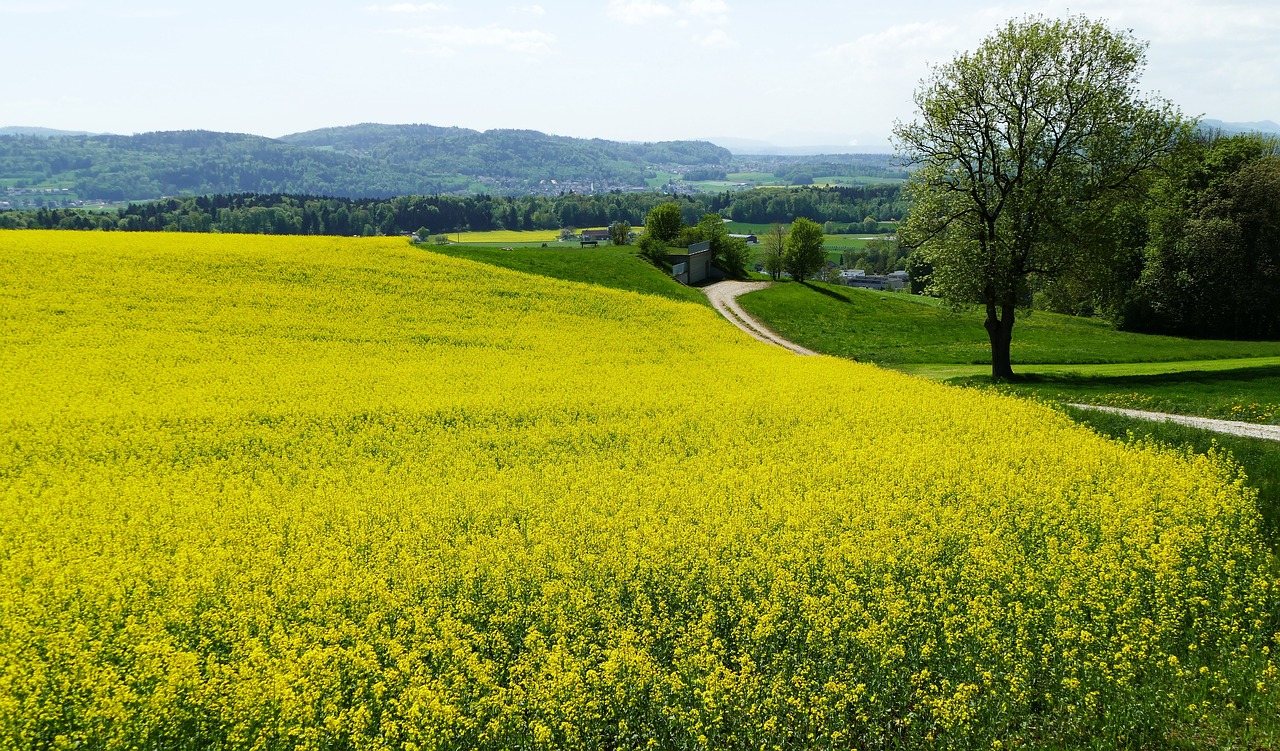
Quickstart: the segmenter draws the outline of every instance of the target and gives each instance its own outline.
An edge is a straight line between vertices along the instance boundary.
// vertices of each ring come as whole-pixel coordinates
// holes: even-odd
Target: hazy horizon
[[[885,151],[893,121],[912,119],[912,94],[929,67],[970,49],[1007,19],[1035,12],[1055,17],[1079,11],[1150,42],[1143,91],[1168,97],[1185,113],[1234,123],[1280,119],[1280,8],[1259,2],[1049,2],[959,7],[933,0],[874,7],[796,0],[781,14],[773,4],[743,0],[545,0],[541,3],[279,2],[269,5],[230,0],[212,11],[149,0],[125,0],[108,6],[76,0],[0,0],[0,20],[6,25],[10,59],[24,61],[36,75],[13,76],[0,111],[0,124],[122,134],[169,130],[207,130],[272,136],[368,122],[537,130],[557,135],[626,141],[703,140],[756,141],[782,148],[843,146],[846,151]]]

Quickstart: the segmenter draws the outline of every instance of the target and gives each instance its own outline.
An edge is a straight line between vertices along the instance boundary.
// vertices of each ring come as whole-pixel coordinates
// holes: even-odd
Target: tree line
[[[770,189],[672,196],[654,192],[618,192],[591,195],[568,193],[556,196],[414,195],[380,199],[356,199],[301,195],[252,193],[163,199],[104,212],[81,209],[44,209],[0,213],[0,228],[248,233],[253,234],[382,235],[405,234],[424,230],[432,235],[457,231],[536,230],[605,226],[621,221],[640,226],[653,208],[669,201],[679,206],[685,222],[693,226],[707,212],[746,222],[789,222],[799,216],[819,222],[864,222],[868,216],[882,220],[901,219],[907,207],[897,186]]]

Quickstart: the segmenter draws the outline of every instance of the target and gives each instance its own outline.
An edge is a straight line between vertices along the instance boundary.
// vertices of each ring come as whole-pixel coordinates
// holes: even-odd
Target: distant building
[[[686,252],[674,252],[666,256],[666,260],[672,265],[672,276],[678,281],[686,285],[697,284],[706,280],[711,276],[712,254],[709,241],[689,246]]]
[[[609,230],[583,230],[580,237],[580,244],[584,247],[588,245],[595,246],[601,242],[610,240],[611,236]]]
[[[748,244],[758,244],[758,239],[756,235],[752,234],[734,234],[730,233],[729,237],[743,239]]]
[[[847,269],[840,272],[839,277],[842,284],[853,287],[880,290],[892,290],[896,291],[906,289],[909,285],[909,277],[906,271],[896,271],[886,275],[867,275],[863,269]]]

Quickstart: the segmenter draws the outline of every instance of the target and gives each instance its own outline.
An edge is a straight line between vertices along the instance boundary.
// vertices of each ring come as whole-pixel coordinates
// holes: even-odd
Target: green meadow
[[[536,275],[661,296],[682,301],[709,304],[705,295],[699,290],[683,286],[671,279],[669,275],[636,255],[634,247],[603,244],[597,247],[580,248],[574,243],[552,243],[543,248],[541,243],[514,244],[476,243],[418,246],[427,251],[476,261]]]
[[[990,363],[990,349],[980,310],[951,311],[935,299],[898,293],[878,292],[828,284],[783,282],[739,298],[744,309],[787,338],[817,351],[916,372],[919,365],[980,365]],[[1280,343],[1182,339],[1118,331],[1106,321],[1036,311],[1016,322],[1013,346],[1015,371],[1019,365],[1160,362],[1280,356]],[[962,375],[982,373],[981,367]]]

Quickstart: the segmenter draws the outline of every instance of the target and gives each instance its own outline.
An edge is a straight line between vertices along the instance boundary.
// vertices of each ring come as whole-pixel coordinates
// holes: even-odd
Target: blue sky
[[[1072,12],[1106,20],[1150,43],[1144,88],[1173,100],[1187,114],[1231,121],[1280,120],[1280,3],[1177,0],[1038,2],[999,4],[921,1],[855,2],[712,0],[531,0],[460,2],[237,0],[197,4],[151,0],[0,0],[0,24],[8,70],[0,107],[0,124],[126,133],[176,129],[208,129],[276,136],[320,127],[367,122],[417,122],[478,128],[527,128],[565,135],[629,140],[722,137],[763,140],[783,145],[836,144],[882,147],[895,119],[912,118],[911,94],[929,66],[975,46],[1004,20],[1034,12],[1056,17]]]

